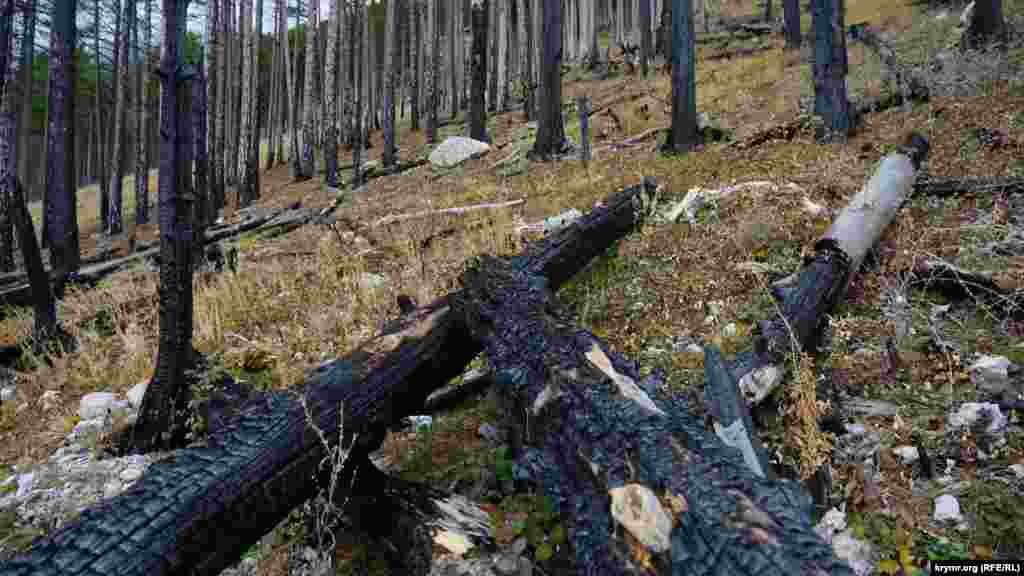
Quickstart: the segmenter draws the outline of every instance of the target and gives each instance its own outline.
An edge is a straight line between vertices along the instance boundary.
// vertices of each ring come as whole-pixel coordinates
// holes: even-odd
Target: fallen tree
[[[812,352],[817,348],[823,322],[845,293],[851,275],[857,271],[871,247],[875,245],[885,227],[891,222],[900,206],[912,193],[916,171],[928,153],[928,141],[916,134],[910,134],[903,145],[883,159],[873,176],[850,201],[823,236],[815,243],[813,255],[806,258],[799,271],[787,282],[774,284],[772,291],[780,313],[760,323],[751,349],[740,353],[720,370],[706,371],[706,400],[720,433],[726,441],[743,452],[749,465],[756,471],[768,469],[765,453],[758,449],[755,438],[750,435],[749,404],[760,403],[771,391],[770,387],[779,381],[771,373],[780,374],[785,358],[794,351]]]
[[[296,391],[268,393],[244,404],[235,420],[209,437],[204,447],[179,449],[173,457],[154,464],[127,492],[88,509],[66,526],[37,540],[28,551],[0,567],[0,574],[107,574],[115,567],[120,575],[217,574],[284,518],[291,510],[314,495],[318,485],[314,478],[327,451],[307,422],[297,391],[305,397],[315,424],[321,430],[335,430],[344,405],[344,420],[350,457],[342,475],[347,479],[368,462],[368,455],[379,447],[388,428],[407,414],[422,413],[428,395],[458,374],[482,349],[450,310],[449,297],[444,297],[403,316],[382,333],[346,357],[319,368]],[[586,217],[532,247],[512,261],[530,274],[546,276],[549,286],[556,289],[596,256],[644,222],[657,186],[647,180],[610,196]],[[373,533],[385,534],[397,528],[390,515],[370,514],[362,517],[373,526],[359,526]],[[344,489],[334,497],[342,500],[348,495]]]
[[[930,196],[945,197],[971,193],[1006,194],[1019,194],[1024,193],[1024,178],[1014,177],[942,177],[925,174],[920,174],[915,182],[914,187],[915,194],[922,194]]]

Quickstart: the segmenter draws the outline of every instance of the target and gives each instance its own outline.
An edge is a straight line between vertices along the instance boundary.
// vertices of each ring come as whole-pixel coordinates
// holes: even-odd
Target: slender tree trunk
[[[218,200],[222,198],[221,181],[219,175],[222,169],[218,147],[219,139],[219,131],[223,129],[218,119],[221,78],[222,38],[220,32],[220,0],[207,0],[206,32],[208,41],[205,61],[206,71],[205,83],[207,87],[206,100],[208,117],[206,142],[208,146],[206,154],[207,166],[207,185],[211,211],[209,215],[210,219],[215,219],[217,210],[221,207]]]
[[[487,69],[487,111],[492,112],[497,111],[498,75],[498,47],[497,26],[498,22],[497,13],[497,0],[487,0],[487,32],[488,36],[487,59],[486,63]]]
[[[197,263],[203,254],[205,229],[213,220],[214,211],[208,185],[207,125],[207,80],[204,66],[199,65],[196,76],[191,79],[191,100],[190,113],[192,148],[194,156],[193,175],[195,205],[194,210],[194,236],[195,240],[192,244],[193,261]]]
[[[428,24],[430,53],[427,73],[428,81],[428,106],[429,110],[428,129],[428,141],[432,144],[438,142],[438,121],[439,87],[440,43],[439,22],[438,13],[440,0],[426,0],[428,4]]]
[[[487,3],[495,0],[483,0],[483,2],[474,2],[471,11],[473,44],[472,49],[472,79],[470,113],[470,138],[481,141],[487,141],[486,124],[485,93],[487,54],[487,17],[489,13]]]
[[[254,73],[252,55],[255,49],[254,36],[252,29],[252,5],[251,0],[241,0],[239,4],[239,32],[243,47],[241,55],[242,71],[241,90],[241,111],[238,153],[236,160],[241,181],[238,190],[238,207],[244,207],[250,205],[254,199],[255,194],[253,189],[256,183],[251,179],[251,141],[254,137],[254,117],[255,101],[252,81]]]
[[[262,36],[262,25],[264,0],[256,0],[256,12],[255,35],[251,48],[252,71],[251,86],[253,105],[251,113],[252,137],[250,144],[250,160],[247,177],[250,182],[249,192],[253,201],[260,198],[260,183],[259,158],[262,141],[263,113],[265,106],[263,100],[264,96],[261,87],[259,59],[259,49]]]
[[[517,42],[519,46],[520,69],[519,81],[523,99],[525,117],[529,122],[533,117],[532,110],[533,102],[531,54],[532,41],[529,32],[530,31],[528,5],[529,0],[517,0]]]
[[[362,44],[363,72],[363,93],[362,100],[364,136],[363,142],[369,147],[370,134],[374,128],[374,123],[373,119],[375,111],[373,97],[374,65],[373,67],[373,45],[370,24],[370,9],[366,6],[362,19],[362,34],[363,40]]]
[[[187,407],[188,387],[184,381],[184,371],[192,362],[191,317],[191,207],[186,165],[191,159],[188,150],[193,143],[187,138],[189,130],[189,83],[180,76],[181,50],[184,35],[187,0],[163,0],[164,46],[161,65],[162,109],[160,115],[161,129],[159,195],[161,239],[159,347],[155,372],[144,393],[138,419],[134,427],[132,442],[137,449],[169,448],[173,441],[181,437],[181,416]]]
[[[279,9],[284,12],[283,21],[283,43],[285,52],[286,102],[285,107],[288,115],[289,137],[289,149],[288,158],[292,168],[292,177],[298,179],[303,177],[300,159],[298,135],[296,116],[297,105],[296,103],[295,84],[293,80],[293,54],[298,52],[297,46],[294,51],[291,46],[291,40],[288,34],[288,24],[286,8],[286,0],[278,0]]]
[[[104,136],[107,130],[102,118],[102,111],[105,107],[103,103],[103,95],[105,91],[101,89],[101,81],[99,60],[100,48],[100,0],[94,0],[94,11],[93,20],[95,33],[94,40],[94,51],[97,56],[95,106],[95,113],[97,121],[97,137],[99,169],[99,179],[98,186],[99,190],[97,211],[100,217],[100,231],[107,232],[109,225],[109,218],[110,192],[108,176],[108,169]],[[116,68],[117,41],[115,36],[115,59],[114,63]]]
[[[227,19],[230,15],[227,4],[229,0],[217,0],[219,10],[216,25],[217,43],[213,46],[217,62],[216,87],[217,99],[210,102],[211,107],[215,109],[215,125],[212,132],[216,140],[211,141],[213,149],[210,160],[214,167],[211,174],[215,210],[220,210],[225,207],[227,178],[226,164],[228,160],[227,151],[227,138],[230,89],[229,73],[236,73],[229,67],[229,25]]]
[[[395,125],[395,68],[398,61],[397,44],[397,36],[395,28],[397,5],[397,0],[386,0],[385,31],[386,54],[384,74],[385,85],[384,112],[384,140],[385,144],[383,156],[385,167],[391,167],[396,163],[397,143]]]
[[[115,28],[115,41],[119,44],[118,59],[114,69],[115,87],[115,116],[111,182],[111,193],[107,223],[108,227],[106,231],[111,235],[120,234],[123,230],[123,172],[126,154],[126,114],[130,104],[126,87],[129,48],[128,39],[127,15],[130,5],[130,0],[124,0],[122,9],[119,2]]]
[[[460,101],[457,69],[462,65],[457,58],[458,54],[457,47],[457,39],[456,30],[457,22],[456,13],[461,0],[449,0],[446,4],[447,10],[448,33],[447,34],[448,56],[449,65],[447,71],[448,76],[450,119],[455,120],[458,114]]]
[[[694,26],[691,0],[672,0],[671,13],[671,34],[672,124],[668,145],[671,150],[678,152],[688,151],[698,143],[695,86],[695,45]]]
[[[538,129],[535,143],[530,155],[540,159],[548,159],[562,152],[565,146],[564,124],[561,113],[561,70],[562,52],[561,47],[562,13],[559,0],[543,0],[543,59],[541,67],[542,79],[541,83],[540,112],[538,120]]]
[[[353,96],[352,118],[353,126],[353,144],[352,148],[353,160],[353,178],[352,189],[358,188],[361,184],[362,176],[361,172],[363,137],[363,95],[362,84],[364,80],[364,61],[361,55],[363,43],[363,19],[366,15],[366,7],[361,1],[353,4],[350,33],[352,58],[353,84],[352,92]]]
[[[410,41],[409,45],[410,55],[410,64],[414,69],[411,75],[411,83],[410,92],[411,96],[410,113],[410,126],[412,131],[420,131],[420,116],[422,101],[420,97],[423,83],[423,71],[422,62],[423,40],[421,12],[421,0],[408,0],[409,9]]]
[[[0,141],[0,272],[12,272],[15,267],[14,256],[13,219],[15,188],[17,184],[17,136],[14,116],[11,112],[12,107],[11,84],[11,66],[13,27],[14,0],[3,0],[0,4],[0,84]],[[46,279],[47,289],[50,282]]]
[[[300,176],[303,180],[310,178],[314,175],[314,135],[316,128],[314,97],[316,38],[318,3],[315,1],[310,4],[309,13],[304,27],[306,52],[305,56],[304,89],[303,103],[304,109],[304,123],[302,133],[301,169]]]
[[[271,170],[277,163],[279,157],[281,93],[280,86],[282,80],[281,57],[282,50],[280,39],[280,14],[278,10],[278,2],[275,0],[272,10],[274,14],[273,19],[274,26],[272,36],[271,79],[268,89],[270,94],[268,154],[266,162],[266,170]]]
[[[625,43],[625,22],[626,0],[617,0],[615,17],[616,23],[616,42],[620,44]]]
[[[20,85],[22,93],[20,108],[17,115],[19,146],[22,153],[18,158],[18,179],[25,186],[31,188],[29,155],[25,153],[29,148],[30,139],[33,127],[32,101],[34,93],[34,84],[32,76],[34,53],[34,41],[36,30],[38,0],[29,0],[23,7],[24,13],[22,18],[23,24],[20,61]],[[99,71],[97,66],[97,76]]]
[[[813,0],[813,19],[815,34],[814,76],[815,96],[815,114],[821,116],[824,122],[817,134],[818,140],[830,140],[845,141],[849,131],[849,108],[846,88],[847,60],[844,19],[844,0]]]
[[[56,292],[58,297],[62,296],[64,283],[68,274],[77,270],[80,262],[79,238],[75,198],[76,188],[73,179],[74,153],[73,140],[74,98],[76,73],[72,57],[76,37],[75,16],[77,9],[77,0],[65,0],[53,3],[53,14],[51,22],[47,109],[47,191],[46,216],[50,242],[51,267],[61,275]]]
[[[531,87],[532,85],[533,106],[531,111],[534,115],[534,120],[539,120],[541,115],[542,87],[542,44],[544,4],[546,0],[528,0],[530,9],[531,31],[532,46],[531,50],[532,76]]]
[[[648,75],[650,61],[652,57],[651,35],[650,30],[652,17],[651,16],[651,0],[639,0],[640,4],[639,12],[640,22],[639,28],[640,36],[640,59],[641,73],[644,78]]]
[[[799,48],[801,43],[800,12],[800,0],[783,0],[784,20],[786,48]]]
[[[336,54],[338,46],[338,33],[337,22],[340,17],[340,0],[331,0],[330,7],[325,64],[325,118],[323,124],[326,130],[324,153],[327,186],[337,189],[337,161],[338,157],[336,99],[337,76],[337,61]]]
[[[131,28],[133,36],[135,48],[134,52],[137,72],[135,80],[134,98],[135,102],[135,164],[134,168],[135,180],[135,226],[149,222],[149,191],[147,155],[147,140],[146,136],[148,123],[145,89],[148,68],[145,57],[145,49],[142,45],[137,11],[138,7],[136,0],[132,0],[131,16],[132,22]]]
[[[235,0],[223,0],[227,7],[225,44],[227,48],[228,80],[230,86],[228,94],[227,111],[227,143],[225,163],[226,174],[225,176],[226,186],[235,188],[237,194],[239,179],[239,169],[238,154],[240,142],[241,119],[242,65],[241,55],[243,51],[241,33],[237,26],[238,21]]]
[[[508,0],[489,0],[497,3],[497,8],[495,12],[498,20],[497,25],[497,68],[496,73],[497,95],[497,111],[504,112],[507,107],[507,76],[508,36],[507,21],[508,15],[507,6]]]

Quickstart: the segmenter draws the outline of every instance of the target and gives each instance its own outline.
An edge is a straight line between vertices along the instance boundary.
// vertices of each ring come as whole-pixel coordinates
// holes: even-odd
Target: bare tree
[[[410,93],[411,97],[410,112],[410,129],[417,132],[420,128],[420,115],[422,103],[420,96],[422,85],[423,68],[422,63],[422,50],[423,40],[421,10],[421,0],[408,0],[410,33],[409,34],[411,40],[409,44],[410,58],[410,64],[414,69],[411,75]]]
[[[338,138],[336,101],[337,73],[338,30],[337,22],[340,17],[340,6],[341,0],[331,0],[328,21],[328,27],[325,66],[325,96],[324,100],[325,114],[323,125],[326,132],[324,139],[324,155],[327,187],[337,188],[337,174]]]
[[[385,167],[392,167],[396,161],[397,143],[395,125],[395,67],[398,62],[397,45],[397,36],[395,28],[397,5],[397,0],[386,0],[385,31],[385,60],[384,79],[385,83],[384,114],[384,149],[383,158]]]
[[[547,159],[562,152],[565,147],[564,125],[561,110],[561,72],[562,52],[561,48],[562,14],[559,0],[541,0],[543,4],[543,32],[542,36],[543,58],[541,62],[541,95],[539,100],[538,129],[535,143],[530,152],[531,156],[541,159]]]
[[[822,117],[823,125],[817,135],[819,139],[845,141],[850,128],[849,107],[846,88],[847,58],[844,19],[845,9],[844,0],[813,0],[813,22],[815,34],[815,50],[813,75],[815,92],[815,115]]]
[[[428,128],[427,138],[430,143],[436,143],[438,138],[439,73],[440,59],[440,42],[439,19],[438,15],[440,0],[426,0],[428,16],[428,37],[427,42],[430,50],[428,58],[429,64],[427,68]]]
[[[310,3],[309,12],[304,29],[306,50],[304,88],[304,124],[302,132],[301,170],[300,177],[304,179],[312,178],[315,170],[314,149],[314,144],[316,129],[316,109],[314,98],[316,42],[318,23],[319,4],[316,0]]]
[[[252,0],[241,0],[239,6],[239,33],[243,42],[242,59],[242,84],[240,129],[237,162],[241,180],[238,190],[238,206],[242,207],[251,204],[255,196],[254,166],[251,151],[251,141],[254,137],[255,94],[253,89],[254,61],[252,55],[255,49],[255,40],[252,28]]]
[[[801,43],[800,10],[800,0],[783,0],[784,20],[786,48],[799,48]]]
[[[288,24],[285,0],[278,0],[279,10],[284,13],[281,33],[283,37],[282,41],[285,49],[286,100],[286,106],[289,124],[289,161],[292,167],[292,174],[294,178],[301,179],[303,175],[300,157],[300,148],[298,139],[296,98],[292,64],[293,51],[291,46],[291,40],[288,34]],[[297,46],[294,51],[297,55]]]
[[[192,270],[190,238],[191,234],[191,213],[188,164],[191,160],[190,147],[189,82],[181,70],[187,0],[163,0],[164,43],[161,65],[160,162],[159,177],[161,245],[159,346],[154,375],[144,393],[138,419],[133,430],[132,445],[143,451],[158,448],[168,448],[180,438],[187,406],[189,388],[185,383],[185,371],[192,363]]]
[[[470,128],[469,137],[481,141],[487,141],[486,126],[485,90],[486,78],[487,48],[487,17],[489,13],[486,3],[494,0],[475,0],[472,5],[471,21],[473,42],[472,47],[472,79],[470,109]]]
[[[130,1],[126,0],[123,4],[123,11],[120,0],[117,3],[117,14],[115,28],[115,41],[118,45],[115,67],[114,68],[115,92],[113,155],[111,161],[111,187],[110,203],[106,208],[108,212],[106,232],[112,235],[120,234],[123,230],[122,210],[123,206],[123,171],[126,154],[126,112],[130,105],[126,85],[128,69],[128,57],[129,49],[126,17],[130,7]]]
[[[144,24],[147,30],[146,47],[140,41],[139,21],[137,11],[138,3],[133,0],[132,15],[132,30],[135,59],[137,71],[136,75],[134,96],[135,102],[135,132],[136,150],[134,171],[135,177],[135,200],[136,204],[135,219],[137,225],[146,223],[149,219],[149,185],[148,150],[146,134],[148,133],[148,108],[146,104],[145,79],[148,74],[148,68],[145,51],[148,46],[148,33],[149,23]]]
[[[17,182],[17,157],[16,153],[17,137],[14,133],[15,118],[12,112],[11,97],[8,93],[10,82],[8,77],[11,71],[11,50],[13,31],[14,0],[3,0],[0,4],[0,272],[9,272],[14,270],[14,254],[13,223],[12,219],[14,188]]]
[[[47,191],[45,215],[49,237],[51,266],[60,276],[56,292],[61,297],[67,275],[77,270],[80,262],[79,238],[75,198],[76,184],[73,179],[74,153],[72,120],[75,116],[74,97],[77,74],[72,57],[76,41],[75,15],[77,11],[77,0],[65,0],[60,2],[54,2],[51,24],[48,79],[47,118]]]
[[[32,128],[32,103],[34,92],[34,84],[32,80],[32,73],[37,20],[38,0],[29,0],[23,4],[21,52],[19,65],[20,79],[19,83],[21,88],[22,94],[20,109],[17,114],[19,149],[24,152],[28,150]],[[19,181],[26,186],[30,186],[28,154],[22,153],[18,158],[17,172]],[[97,123],[96,128],[97,133],[101,132]]]
[[[219,113],[220,81],[222,50],[222,40],[220,28],[220,0],[207,0],[206,25],[207,44],[205,63],[206,73],[205,77],[206,87],[207,120],[206,141],[208,145],[206,154],[208,163],[207,178],[207,192],[211,200],[211,220],[219,208],[218,199],[223,196],[221,175],[223,168],[220,153],[218,136],[223,127],[218,118]]]
[[[671,10],[671,45],[672,115],[672,125],[666,147],[673,151],[682,152],[689,150],[698,143],[695,84],[695,54],[696,50],[692,6],[691,0],[672,0]]]
[[[363,95],[362,84],[365,80],[364,75],[365,62],[360,53],[363,48],[363,20],[366,16],[366,8],[364,3],[359,0],[353,0],[350,39],[353,76],[353,104],[352,108],[353,138],[352,152],[353,156],[353,180],[352,187],[356,189],[361,183],[361,170],[363,138]]]

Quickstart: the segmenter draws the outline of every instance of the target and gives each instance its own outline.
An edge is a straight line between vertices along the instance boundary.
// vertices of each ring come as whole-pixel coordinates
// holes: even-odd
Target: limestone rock
[[[469,159],[483,155],[490,151],[490,144],[469,138],[458,136],[453,136],[448,138],[432,151],[428,159],[432,166],[443,168],[450,168],[456,166]]]

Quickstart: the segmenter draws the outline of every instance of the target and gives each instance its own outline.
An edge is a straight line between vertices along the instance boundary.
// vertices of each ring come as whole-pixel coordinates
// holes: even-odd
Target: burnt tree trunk
[[[647,76],[649,68],[649,64],[652,57],[651,28],[651,0],[639,0],[639,13],[640,53],[640,63],[641,73],[643,77]]]
[[[470,107],[470,124],[469,137],[480,141],[487,141],[485,93],[487,53],[487,2],[495,0],[484,0],[472,3],[472,22],[473,39],[472,50],[472,83]]]
[[[353,160],[353,176],[352,189],[358,188],[362,181],[362,151],[364,134],[363,129],[363,96],[362,84],[365,80],[365,72],[364,59],[360,56],[363,49],[363,25],[362,20],[367,16],[365,7],[357,2],[352,9],[350,40],[352,49],[353,89],[352,87],[353,101],[352,119],[353,127],[353,144],[352,148]]]
[[[159,215],[161,260],[159,293],[160,305],[159,347],[154,375],[146,389],[133,432],[132,444],[141,451],[171,446],[174,441],[180,439],[183,416],[187,406],[188,387],[184,381],[184,371],[191,363],[192,282],[191,249],[192,234],[190,186],[190,88],[188,76],[192,72],[181,69],[187,0],[163,0],[164,42],[160,78],[162,93],[160,121]]]
[[[127,24],[127,12],[134,7],[126,0],[122,8],[119,0],[116,21],[115,41],[118,46],[114,71],[115,94],[113,152],[111,160],[111,181],[109,205],[103,208],[108,212],[106,232],[111,235],[120,234],[123,230],[123,170],[125,165],[127,128],[126,123],[127,111],[130,106],[127,89],[129,54],[129,30]]]
[[[563,152],[565,148],[564,126],[561,111],[561,74],[562,52],[561,40],[562,24],[562,12],[559,0],[536,0],[543,5],[543,37],[542,46],[543,56],[540,70],[541,92],[538,104],[538,129],[535,143],[530,152],[530,156],[541,159],[548,159]]]
[[[786,48],[799,48],[802,41],[801,35],[800,12],[800,0],[783,0],[785,39],[785,44]]]
[[[385,53],[383,77],[384,81],[384,141],[383,162],[386,169],[394,166],[397,154],[395,119],[396,70],[396,65],[399,61],[398,44],[398,38],[396,31],[397,0],[386,0],[385,31]]]
[[[671,69],[672,91],[672,124],[666,148],[676,152],[686,152],[698,144],[695,83],[696,72],[695,63],[696,48],[692,7],[692,0],[671,0]]]
[[[80,261],[79,236],[76,206],[76,184],[73,180],[74,152],[73,139],[73,120],[75,116],[74,98],[77,73],[72,58],[76,39],[75,16],[77,9],[77,0],[54,2],[50,39],[47,121],[47,191],[45,215],[49,240],[51,267],[60,271],[63,278],[78,269]],[[64,279],[57,284],[56,294],[63,295]]]
[[[1002,0],[976,0],[973,16],[966,32],[963,46],[969,48],[976,48],[990,42],[1002,42],[1006,37],[1006,25],[1003,15]]]
[[[850,117],[846,86],[847,65],[846,32],[844,24],[845,4],[844,0],[812,0],[815,38],[813,73],[815,93],[815,115],[820,116],[823,122],[817,133],[817,139],[827,141],[846,141],[850,128]]]
[[[17,158],[13,151],[18,142],[16,134],[9,134],[9,128],[4,124],[1,144],[6,150],[7,157],[0,157],[0,272],[9,272],[14,270],[15,265],[13,252],[14,248],[12,218],[13,182],[17,182]],[[2,122],[15,122],[14,115],[10,113],[12,106],[9,94],[10,81],[9,77],[13,26],[14,0],[3,0],[0,15],[0,99],[0,114],[4,115]],[[0,154],[5,152],[1,149]]]

